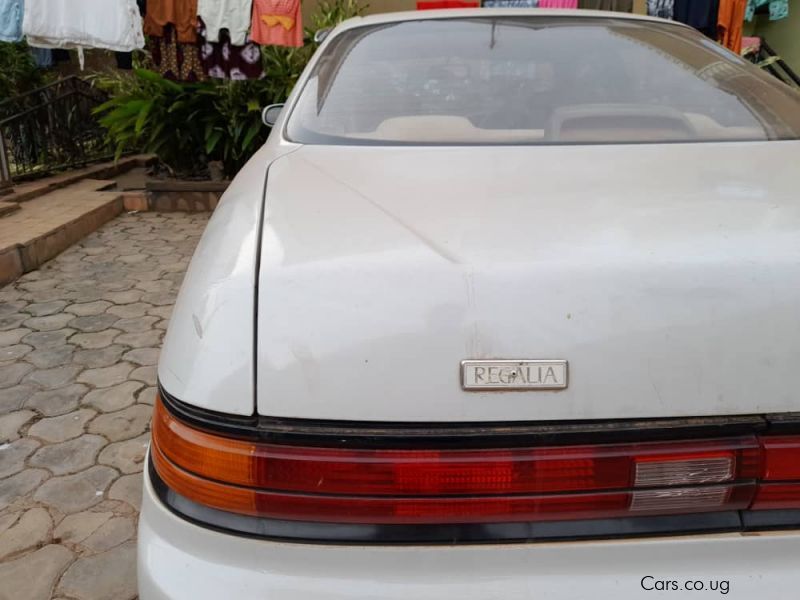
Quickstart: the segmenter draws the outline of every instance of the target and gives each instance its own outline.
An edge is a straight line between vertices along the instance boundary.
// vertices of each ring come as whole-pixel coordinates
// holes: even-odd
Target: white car
[[[186,276],[164,344],[139,532],[140,598],[505,600],[672,597],[797,598],[800,578],[800,94],[682,24],[615,13],[488,9],[380,15],[347,21],[325,39],[284,108],[265,111],[274,128],[268,142],[234,180],[211,220]]]

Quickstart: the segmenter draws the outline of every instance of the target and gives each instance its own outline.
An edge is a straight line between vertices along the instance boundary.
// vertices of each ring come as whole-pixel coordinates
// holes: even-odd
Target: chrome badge
[[[568,388],[568,365],[566,360],[464,360],[461,364],[461,379],[463,389],[469,391],[492,390],[555,390]]]

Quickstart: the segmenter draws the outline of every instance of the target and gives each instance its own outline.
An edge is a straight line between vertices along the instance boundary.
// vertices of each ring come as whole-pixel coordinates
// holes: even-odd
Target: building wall
[[[795,72],[800,72],[800,0],[790,0],[790,13],[788,18],[777,21],[769,21],[768,15],[757,15],[753,29],[753,34],[765,38],[770,45],[789,65]]]

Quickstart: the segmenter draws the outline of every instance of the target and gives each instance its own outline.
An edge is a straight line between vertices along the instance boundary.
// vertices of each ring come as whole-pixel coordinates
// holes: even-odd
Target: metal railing
[[[13,98],[0,102],[0,192],[15,180],[30,178],[66,168],[81,166],[93,161],[109,157],[113,154],[106,142],[105,131],[99,124],[92,110],[108,99],[107,95],[82,79],[73,76]]]
[[[751,61],[788,85],[795,87],[800,87],[800,78],[782,58],[775,51],[764,38],[761,38],[757,50],[751,52],[746,55]]]

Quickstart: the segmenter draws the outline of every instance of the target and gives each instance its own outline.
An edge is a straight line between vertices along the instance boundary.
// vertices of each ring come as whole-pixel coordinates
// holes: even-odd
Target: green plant
[[[44,72],[38,68],[30,54],[28,47],[23,41],[19,43],[0,43],[0,101],[18,95],[45,84],[47,78]]]
[[[305,30],[305,44],[302,48],[262,47],[265,78],[255,81],[212,81],[190,84],[175,83],[147,69],[136,69],[132,75],[107,75],[95,77],[96,85],[110,93],[111,99],[96,109],[101,125],[105,127],[117,157],[128,151],[143,151],[157,154],[161,160],[176,176],[204,176],[210,161],[221,161],[226,175],[233,176],[266,139],[269,131],[261,122],[260,110],[264,106],[285,101],[315,49],[314,32],[322,28],[333,26],[342,20],[362,13],[367,7],[354,0],[331,0],[321,2],[309,28]]]

